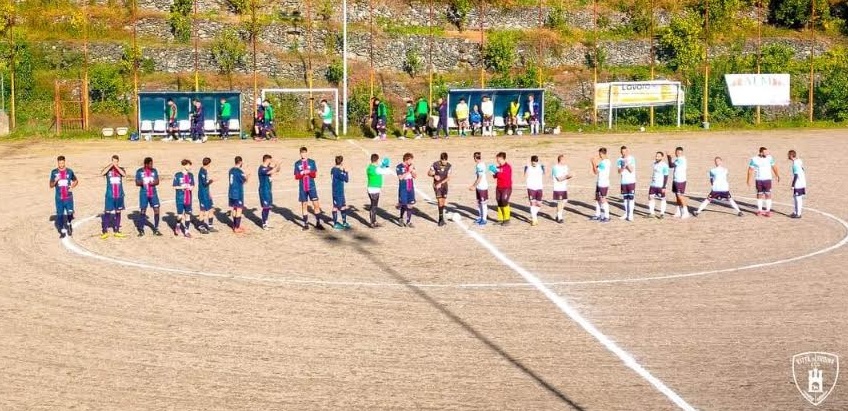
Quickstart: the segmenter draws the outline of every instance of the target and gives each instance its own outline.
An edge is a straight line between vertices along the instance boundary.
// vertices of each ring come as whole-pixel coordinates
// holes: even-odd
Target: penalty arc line
[[[608,350],[616,356],[628,367],[634,371],[680,408],[687,411],[695,411],[694,407],[689,404],[675,392],[648,371],[634,359],[632,355],[625,351],[607,336],[600,331],[588,320],[579,313],[567,300],[556,293],[547,286],[535,275],[522,267],[505,255],[495,246],[478,233],[470,230],[461,220],[457,224],[466,234],[476,241],[501,262],[521,276],[524,280],[540,292],[559,308],[561,312],[575,322]],[[368,154],[366,150],[351,140],[347,140],[352,144],[358,147]],[[429,197],[417,190],[425,200]]]

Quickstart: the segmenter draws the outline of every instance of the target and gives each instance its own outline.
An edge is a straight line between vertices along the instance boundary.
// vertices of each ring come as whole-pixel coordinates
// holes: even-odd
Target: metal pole
[[[709,119],[708,107],[709,91],[709,48],[710,42],[709,19],[709,0],[705,0],[705,11],[704,15],[705,23],[705,29],[704,33],[705,41],[704,75],[703,98],[702,104],[703,118],[703,126],[706,128],[710,126],[708,125]]]
[[[9,37],[9,42],[11,46],[10,73],[10,131],[14,131],[16,124],[15,104],[16,96],[16,78],[15,73],[16,69],[15,67],[16,53],[15,51],[16,47],[14,39],[14,26],[16,23],[16,11],[13,7],[13,12],[12,21],[8,29]]]
[[[343,68],[343,87],[342,104],[344,108],[342,115],[342,134],[347,136],[348,120],[348,75],[347,52],[348,47],[347,30],[347,22],[348,18],[347,13],[347,0],[343,0],[343,9],[342,13],[343,25],[343,48],[342,52]]]
[[[761,53],[762,31],[761,10],[762,4],[761,0],[758,0],[756,5],[757,13],[757,56],[756,65],[757,75],[761,74]],[[757,105],[756,108],[756,124],[761,124],[761,106]]]
[[[137,29],[137,0],[132,0],[132,25],[133,29],[132,36],[132,48],[133,70],[133,94],[134,116],[134,129],[139,131],[139,124],[140,110],[138,101],[139,97],[138,60]]]
[[[309,129],[312,130],[314,123],[314,96],[312,91],[313,85],[312,45],[312,30],[311,7],[311,0],[306,0],[307,51],[307,81],[309,90]]]
[[[256,38],[258,33],[256,11],[256,0],[251,0],[250,4],[251,12],[251,32],[252,54],[253,88],[253,101],[250,102],[253,107],[253,118],[256,119],[259,108],[255,101],[258,95],[257,61],[257,43]]]
[[[538,50],[537,73],[537,79],[538,87],[542,89],[542,82],[543,78],[542,74],[543,58],[543,44],[541,32],[538,39]],[[538,23],[540,32],[543,29],[543,0],[539,0],[538,15]]]
[[[485,28],[484,24],[485,20],[485,0],[480,0],[479,13],[479,19],[480,41],[481,42],[480,49],[481,56],[480,65],[480,88],[483,89],[485,88],[485,64],[482,57],[485,44]]]
[[[434,75],[433,56],[433,18],[434,14],[433,5],[433,0],[429,0],[429,5],[428,30],[429,31],[428,42],[428,62],[429,80],[428,84],[429,92],[428,106],[432,112],[433,105],[433,79]]]
[[[593,45],[594,49],[593,62],[593,96],[594,94],[594,90],[597,86],[598,80],[598,44],[597,31],[598,9],[597,0],[593,0]],[[596,103],[593,109],[593,124],[597,127],[598,117],[598,111]],[[609,111],[613,110],[610,104]]]
[[[374,0],[370,0],[369,3],[369,56],[370,70],[369,74],[370,80],[370,96],[373,100],[374,94],[374,24],[373,20],[374,12]],[[372,108],[368,112],[373,115],[373,103],[368,106]]]
[[[198,4],[198,0],[193,0],[192,32],[194,47],[194,91],[197,92],[199,91],[199,78],[198,55],[198,45],[197,22]]]
[[[810,44],[810,66],[808,104],[808,114],[810,124],[814,121],[814,78],[814,64],[815,42],[815,30],[814,26],[815,22],[815,9],[816,1],[812,0],[811,3],[810,34],[811,39]]]
[[[655,23],[654,14],[655,4],[655,0],[651,0],[650,5],[650,27],[649,31],[650,49],[650,80],[654,81],[655,77],[655,50],[654,39]],[[655,109],[652,105],[649,110],[650,123],[650,127],[654,127],[655,123]]]
[[[88,28],[89,22],[88,6],[87,2],[83,7],[84,20],[83,25],[83,48],[84,52],[82,88],[81,92],[82,113],[82,127],[84,131],[87,131],[89,126],[89,75],[88,71],[89,67],[89,46],[88,48],[89,38]]]

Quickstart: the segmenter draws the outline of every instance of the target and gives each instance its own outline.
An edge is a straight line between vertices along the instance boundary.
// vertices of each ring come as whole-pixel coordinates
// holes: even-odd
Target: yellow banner
[[[633,82],[629,83],[597,83],[595,86],[595,106],[600,109],[607,109],[611,105],[617,108],[672,105],[676,105],[678,101],[678,97],[682,98],[682,92],[679,83],[659,82]]]

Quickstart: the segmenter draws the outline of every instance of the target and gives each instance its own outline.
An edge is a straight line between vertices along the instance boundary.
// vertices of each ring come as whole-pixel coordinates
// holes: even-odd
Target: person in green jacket
[[[406,110],[405,121],[403,127],[403,134],[401,138],[405,139],[409,130],[415,132],[416,128],[415,121],[416,119],[415,114],[415,110],[413,106],[413,102],[411,99],[406,101]]]
[[[383,177],[386,175],[391,175],[395,172],[390,167],[390,162],[389,158],[385,158],[380,162],[380,156],[375,153],[370,156],[371,162],[366,169],[367,185],[367,191],[370,202],[370,227],[375,228],[380,227],[376,220],[380,195],[383,184]]]
[[[319,113],[321,117],[322,121],[322,125],[320,133],[320,138],[324,138],[324,132],[328,130],[330,131],[335,139],[338,139],[338,135],[337,135],[333,126],[333,110],[329,105],[326,99],[322,99],[320,103]]]
[[[430,110],[428,102],[423,97],[419,97],[415,110],[416,120],[416,139],[420,138],[423,133],[426,132],[429,114]]]
[[[231,105],[223,96],[220,100],[219,112],[218,114],[221,136],[222,139],[226,140],[229,136],[229,124],[231,117],[232,112]]]
[[[377,138],[381,140],[385,140],[387,135],[387,108],[384,102],[378,98],[374,97],[375,107],[375,130],[377,134]]]
[[[264,112],[264,123],[263,138],[267,139],[276,140],[276,136],[273,123],[274,119],[274,110],[267,99],[263,102]]]

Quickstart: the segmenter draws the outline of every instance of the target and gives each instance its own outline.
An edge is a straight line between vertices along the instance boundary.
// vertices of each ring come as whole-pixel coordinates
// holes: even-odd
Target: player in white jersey
[[[790,150],[788,153],[788,158],[792,164],[792,172],[793,176],[792,185],[794,204],[794,213],[789,217],[794,218],[801,218],[803,210],[803,200],[806,194],[806,173],[801,159],[797,157],[797,154],[795,150]]]
[[[620,177],[621,194],[625,213],[620,218],[627,221],[633,221],[633,216],[635,205],[636,169],[636,161],[634,157],[629,154],[629,150],[626,146],[622,146],[620,150],[621,156],[617,161],[617,167]]]
[[[539,159],[537,155],[532,155],[529,164],[524,167],[524,174],[526,181],[526,186],[530,205],[531,217],[531,226],[538,226],[538,213],[541,207],[542,203],[545,170],[543,165],[539,163]]]
[[[686,192],[688,163],[686,158],[683,154],[683,147],[676,147],[674,157],[669,153],[666,154],[669,167],[673,169],[672,190],[676,197],[677,209],[674,215],[677,218],[681,218],[685,219],[690,217],[688,206],[688,199],[685,194]]]
[[[737,204],[731,197],[728,176],[729,172],[727,168],[723,167],[721,157],[716,157],[714,161],[715,167],[709,171],[709,175],[711,186],[711,190],[709,196],[703,201],[694,215],[697,216],[714,200],[720,200],[727,201],[739,217],[743,216]]]
[[[596,207],[595,214],[590,220],[604,222],[609,222],[609,206],[607,197],[610,184],[611,162],[607,157],[607,149],[603,147],[598,150],[598,156],[591,159],[592,169],[592,173],[597,176],[596,187]]]
[[[770,217],[772,206],[772,181],[773,177],[779,184],[780,180],[779,173],[774,160],[766,147],[760,147],[758,156],[750,158],[747,178],[747,184],[750,188],[752,181],[752,177],[754,178],[757,195],[758,216]]]
[[[574,177],[569,171],[569,167],[565,163],[565,156],[561,154],[557,158],[557,163],[552,168],[553,190],[553,199],[557,204],[556,222],[562,224],[564,221],[564,206],[568,199],[568,180]]]
[[[655,217],[660,219],[664,218],[667,206],[666,191],[669,175],[669,165],[664,161],[666,156],[663,152],[657,152],[655,156],[655,161],[652,166],[652,176],[649,191],[649,213],[646,217],[650,218]],[[658,215],[654,213],[656,204],[656,200],[660,200],[660,211]]]
[[[475,182],[469,187],[469,191],[475,191],[475,196],[477,203],[479,217],[474,223],[480,226],[484,226],[487,224],[488,202],[488,194],[489,185],[486,173],[486,165],[480,152],[473,152],[473,158],[475,162]]]

